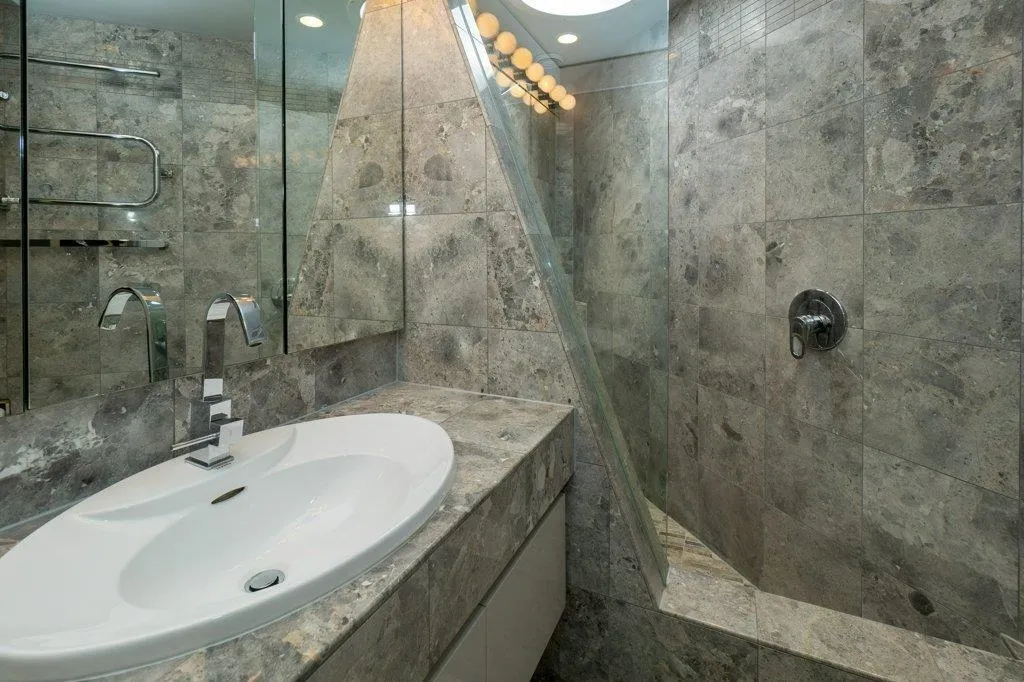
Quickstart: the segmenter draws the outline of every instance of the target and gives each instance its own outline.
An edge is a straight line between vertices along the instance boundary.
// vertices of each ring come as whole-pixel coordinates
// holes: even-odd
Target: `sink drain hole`
[[[278,570],[266,570],[258,573],[250,578],[246,583],[245,590],[251,593],[261,591],[282,583],[284,580],[284,573]]]

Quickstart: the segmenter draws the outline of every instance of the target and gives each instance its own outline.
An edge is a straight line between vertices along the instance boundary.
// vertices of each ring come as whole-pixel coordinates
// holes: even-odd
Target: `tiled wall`
[[[30,410],[23,414],[0,419],[0,528],[82,499],[138,471],[170,458],[170,446],[195,434],[191,406],[201,395],[201,375],[193,374],[176,379]],[[396,380],[396,339],[394,333],[348,343],[233,365],[226,370],[225,385],[236,415],[246,420],[247,433],[274,427],[308,413]]]
[[[1019,468],[1021,367],[1021,3],[1015,2],[833,0],[808,3],[685,1],[673,3],[669,87],[671,176],[668,511],[764,589],[987,649],[1002,650],[996,633],[1019,634]],[[840,348],[796,361],[788,355],[786,314],[791,297],[805,288],[825,288],[839,297],[849,311],[852,326]]]
[[[161,71],[160,77],[101,75],[86,70],[30,64],[29,120],[31,126],[132,134],[150,138],[161,151],[161,194],[154,205],[134,210],[90,207],[33,205],[30,210],[31,236],[164,239],[169,245],[165,250],[72,248],[31,250],[30,343],[31,398],[34,407],[146,383],[145,327],[135,306],[116,332],[101,332],[96,324],[107,293],[124,284],[152,283],[161,291],[168,315],[168,347],[174,375],[193,371],[200,366],[202,307],[220,289],[260,294],[261,280],[280,278],[279,256],[267,252],[260,236],[270,233],[280,240],[281,223],[259,222],[258,168],[263,150],[272,164],[273,148],[257,136],[256,90],[251,43],[156,29],[42,15],[28,11],[28,49],[33,55],[150,67]],[[29,144],[31,195],[80,199],[137,200],[148,196],[152,181],[148,154],[137,145],[37,135]],[[281,352],[279,311],[262,295],[261,302],[274,341],[259,349],[234,352],[234,362]],[[17,222],[7,220],[8,232],[17,231]],[[17,106],[6,108],[16,118]],[[17,83],[4,84],[16,91]]]
[[[299,157],[293,154],[295,121],[312,119],[317,114],[288,112],[289,167],[304,170],[288,174],[289,216],[289,257],[295,259],[296,284],[289,322],[289,341],[293,348],[307,348],[400,329],[403,321],[403,261],[402,174],[401,7],[368,7],[360,26],[345,90],[327,122],[327,134],[299,139]],[[291,215],[294,188],[303,202],[311,189],[314,202],[305,201],[303,215]]]
[[[661,507],[666,505],[667,304],[668,284],[668,181],[665,52],[661,51],[565,68],[562,77],[576,95],[577,105],[572,113],[574,229],[572,267],[575,299],[585,305],[587,331],[627,443],[630,459],[646,497]]]

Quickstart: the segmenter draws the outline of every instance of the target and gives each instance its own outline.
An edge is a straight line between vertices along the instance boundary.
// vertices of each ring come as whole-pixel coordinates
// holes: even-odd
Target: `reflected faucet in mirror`
[[[109,296],[99,323],[100,329],[112,331],[117,328],[128,302],[135,297],[142,305],[146,324],[149,380],[155,382],[169,379],[169,373],[166,324],[166,313],[159,292],[154,288],[142,285],[136,285],[117,288]]]
[[[244,423],[242,419],[232,417],[231,400],[224,396],[224,359],[226,322],[230,310],[234,309],[238,315],[246,345],[250,347],[258,346],[267,341],[268,337],[264,328],[260,308],[253,295],[237,295],[225,292],[216,295],[210,302],[205,319],[203,394],[200,406],[207,416],[210,430],[208,434],[172,446],[172,453],[191,451],[185,461],[205,469],[213,469],[225,466],[234,460],[229,452],[231,445],[241,440],[244,433]]]

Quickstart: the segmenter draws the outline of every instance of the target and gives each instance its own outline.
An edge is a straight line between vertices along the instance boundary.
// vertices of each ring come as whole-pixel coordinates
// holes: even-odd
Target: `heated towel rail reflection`
[[[28,128],[28,134],[51,135],[137,142],[146,146],[152,155],[152,192],[146,199],[139,201],[102,201],[54,198],[50,197],[29,197],[28,202],[36,204],[53,204],[121,208],[140,208],[150,205],[158,198],[160,190],[160,152],[152,142],[145,138],[133,135],[44,128]],[[20,198],[11,196],[2,196],[0,200],[0,204],[6,205],[17,204]],[[0,130],[11,132],[20,132],[20,127],[8,125],[0,125]]]

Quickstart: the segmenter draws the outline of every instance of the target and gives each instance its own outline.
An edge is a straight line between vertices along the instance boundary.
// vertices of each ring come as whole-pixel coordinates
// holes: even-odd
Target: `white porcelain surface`
[[[236,461],[224,469],[207,472],[176,458],[134,475],[76,505],[33,533],[0,560],[0,679],[24,681],[80,678],[149,663],[226,640],[288,614],[349,581],[394,550],[435,512],[455,477],[453,445],[444,430],[433,422],[405,415],[375,414],[323,419],[249,435],[231,449]],[[255,594],[244,590],[245,582],[255,574],[272,568],[284,572],[284,582]],[[214,506],[213,499],[243,485],[244,492]]]

